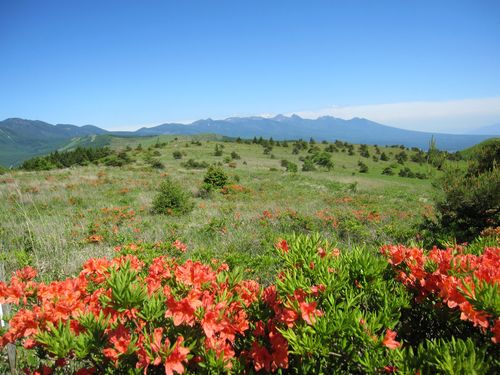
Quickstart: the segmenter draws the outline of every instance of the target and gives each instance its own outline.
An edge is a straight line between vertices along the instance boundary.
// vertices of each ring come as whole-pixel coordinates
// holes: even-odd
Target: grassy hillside
[[[235,262],[245,261],[256,275],[265,278],[272,274],[273,260],[262,243],[270,243],[278,233],[319,231],[332,240],[350,246],[354,244],[409,241],[416,235],[412,225],[421,220],[423,215],[432,215],[431,197],[433,193],[430,180],[398,177],[398,171],[405,167],[432,177],[441,173],[433,167],[408,161],[403,166],[395,161],[395,155],[401,152],[399,147],[379,149],[389,157],[389,161],[374,161],[375,147],[368,146],[370,157],[360,157],[359,146],[354,146],[354,155],[348,155],[347,150],[331,153],[334,166],[333,170],[320,169],[310,172],[302,172],[300,159],[308,155],[307,149],[294,154],[292,141],[286,147],[274,146],[269,154],[264,154],[262,145],[215,141],[216,136],[206,135],[195,137],[180,137],[168,136],[141,138],[99,136],[94,139],[115,149],[132,148],[128,153],[136,162],[121,168],[92,166],[42,172],[13,172],[2,176],[0,183],[0,213],[2,248],[10,271],[24,262],[31,262],[48,275],[61,277],[73,273],[85,259],[97,255],[112,254],[114,245],[135,240],[156,242],[171,236],[182,239],[199,253],[189,255],[206,258],[216,256]],[[171,217],[151,214],[151,202],[160,183],[167,174],[179,182],[183,188],[194,196],[195,208],[191,214],[181,217]],[[208,198],[198,196],[205,169],[188,169],[182,166],[188,159],[222,164],[235,186],[228,194],[214,193]],[[299,165],[297,173],[286,172],[281,165],[282,158]],[[163,163],[165,169],[154,169],[145,161],[152,157]],[[88,238],[97,232],[104,238],[96,243],[89,242]],[[390,176],[382,175],[382,171],[392,165],[396,175]],[[222,156],[213,155],[216,144],[224,146]],[[359,160],[366,164],[368,171],[360,174]],[[173,157],[173,151],[180,151],[184,157],[178,160]],[[231,160],[232,151],[242,158]],[[315,144],[321,149],[327,148],[326,144]],[[416,152],[407,150],[409,158]],[[136,150],[140,143],[143,150]]]
[[[500,138],[496,137],[497,138],[491,138],[471,147],[468,148],[461,151],[460,150],[460,154],[466,159],[469,159],[473,157],[479,153],[481,149],[489,145],[500,145]]]

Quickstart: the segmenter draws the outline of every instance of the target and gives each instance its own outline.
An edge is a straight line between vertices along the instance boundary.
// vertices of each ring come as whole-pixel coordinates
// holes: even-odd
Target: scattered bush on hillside
[[[172,155],[174,159],[181,159],[182,157],[183,156],[181,151],[177,150],[173,152]]]
[[[388,175],[390,176],[394,175],[394,172],[392,168],[388,167],[386,167],[382,172],[383,175]]]
[[[303,160],[302,171],[307,172],[316,170],[316,168],[311,158],[308,157]]]
[[[120,167],[129,164],[133,162],[133,160],[126,152],[122,151],[123,152],[114,153],[102,159],[98,160],[98,162],[103,164],[107,166]]]
[[[272,146],[265,146],[263,152],[264,155],[268,155],[272,153],[271,152],[273,148]]]
[[[359,152],[360,156],[367,158],[371,157],[370,156],[369,149],[368,151],[368,146],[365,144],[361,144],[359,147]]]
[[[225,171],[219,166],[211,165],[207,170],[204,176],[203,180],[202,189],[203,189],[209,192],[215,189],[221,189],[228,184],[229,178]]]
[[[159,160],[155,158],[152,158],[152,159],[148,161],[148,163],[152,168],[159,169],[164,169],[165,167],[165,165]]]
[[[333,169],[334,165],[333,161],[330,159],[332,158],[331,154],[330,154],[326,152],[319,152],[312,157],[312,161],[317,165],[326,169],[329,170]]]
[[[361,161],[358,161],[359,171],[361,173],[367,173],[368,171],[369,170],[367,165]]]
[[[195,159],[189,159],[187,162],[181,163],[181,166],[187,169],[204,169],[208,167],[209,165],[207,162],[203,161],[199,162],[194,160]]]
[[[288,162],[286,166],[286,171],[289,172],[296,173],[298,170],[298,165],[292,162]]]
[[[179,215],[184,214],[192,210],[193,206],[190,195],[182,189],[182,187],[171,179],[167,177],[160,185],[158,192],[152,203],[152,212],[158,214]]]
[[[491,171],[495,168],[500,167],[500,139],[495,139],[488,143],[483,145],[478,149],[476,154],[469,167],[468,174],[471,175],[477,175],[489,171]]]
[[[464,171],[456,169],[447,169],[444,176],[440,179],[437,185],[442,192],[442,196],[436,203],[438,218],[438,227],[433,229],[446,235],[452,235],[459,241],[470,241],[480,234],[485,228],[500,226],[500,167],[495,167],[491,170],[476,174],[470,174]]]
[[[214,156],[222,156],[223,154],[223,145],[216,144],[215,147],[214,152]]]
[[[231,154],[230,153],[232,159],[235,160],[241,159],[241,157],[236,151],[232,151]]]
[[[415,178],[415,173],[408,168],[409,167],[404,167],[399,171],[399,175],[400,177]]]
[[[329,144],[329,145],[325,147],[324,151],[332,153],[337,152],[339,152],[338,148],[333,144]]]
[[[408,160],[408,156],[406,152],[403,150],[395,155],[395,157],[397,161],[399,164],[403,164]]]

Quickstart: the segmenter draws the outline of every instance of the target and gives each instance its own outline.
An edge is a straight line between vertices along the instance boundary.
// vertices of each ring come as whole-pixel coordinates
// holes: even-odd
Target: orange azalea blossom
[[[179,250],[184,253],[187,251],[187,245],[179,240],[177,240],[172,243],[172,245],[173,247]]]
[[[168,309],[165,314],[165,317],[169,318],[173,318],[174,325],[177,326],[184,324],[192,327],[195,323],[195,313],[197,309],[203,305],[199,298],[201,293],[196,290],[191,290],[188,295],[188,296],[177,302],[173,296],[169,296],[167,303]]]
[[[401,345],[401,343],[395,340],[397,333],[387,328],[385,336],[382,343],[383,343],[383,345],[390,349],[395,349],[400,347]]]
[[[383,246],[380,251],[388,258],[388,262],[394,267],[398,275],[398,279],[408,287],[414,289],[417,294],[417,301],[421,301],[429,296],[439,297],[451,309],[458,309],[462,320],[470,321],[484,332],[493,325],[493,321],[499,318],[478,309],[474,303],[476,286],[494,285],[500,283],[500,248],[485,248],[482,255],[466,254],[462,246],[440,250],[435,247],[426,254],[422,249],[399,246]],[[492,326],[493,341],[499,343],[495,340],[496,330]]]
[[[302,318],[307,324],[312,325],[315,323],[317,317],[323,316],[323,312],[317,309],[316,310],[317,303],[318,302],[314,301],[309,303],[305,302],[302,302],[299,304]]]
[[[164,364],[165,370],[165,375],[173,375],[174,372],[180,374],[184,373],[184,366],[181,362],[187,362],[187,356],[190,352],[189,348],[183,347],[182,344],[184,340],[182,336],[179,336],[175,344],[174,348],[166,359]],[[168,339],[165,340],[168,342]]]
[[[176,267],[175,272],[176,279],[180,282],[186,285],[191,286],[198,288],[202,286],[202,284],[210,282],[215,281],[216,275],[214,271],[210,267],[203,264],[199,262],[194,262],[191,260],[187,260],[184,265],[180,265]]]
[[[88,242],[93,243],[98,243],[103,241],[104,237],[101,235],[94,234],[94,235],[89,236],[87,239]]]
[[[286,240],[279,240],[275,245],[276,249],[280,250],[283,253],[287,253],[289,252],[289,248],[288,244]]]

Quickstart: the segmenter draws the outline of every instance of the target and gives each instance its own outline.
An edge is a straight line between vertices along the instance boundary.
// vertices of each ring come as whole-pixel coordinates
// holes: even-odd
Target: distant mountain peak
[[[280,114],[277,115],[271,118],[272,120],[279,121],[285,121],[290,119],[290,118],[284,115]]]

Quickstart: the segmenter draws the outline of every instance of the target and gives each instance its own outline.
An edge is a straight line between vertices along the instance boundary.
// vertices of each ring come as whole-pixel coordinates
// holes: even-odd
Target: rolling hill
[[[72,138],[96,134],[104,134],[108,132],[95,126],[88,125],[80,127],[73,125],[61,124],[53,125],[40,121],[25,120],[17,118],[11,118],[0,122],[0,164],[8,166],[17,164],[31,157],[51,152],[68,144]]]
[[[487,134],[475,135],[463,135],[419,132],[400,129],[384,125],[362,118],[355,118],[347,120],[326,116],[315,119],[305,119],[296,115],[288,116],[279,115],[272,118],[256,117],[236,117],[219,120],[206,119],[196,121],[190,124],[168,123],[148,128],[142,128],[132,132],[122,131],[111,132],[92,125],[78,126],[67,124],[52,125],[45,122],[12,118],[0,122],[0,163],[7,166],[16,165],[29,158],[59,149],[66,149],[78,146],[102,146],[110,143],[110,139],[114,136],[136,137],[162,135],[188,135],[209,133],[232,137],[252,138],[256,137],[273,138],[277,140],[290,139],[309,139],[333,141],[337,139],[353,143],[388,145],[401,144],[410,147],[427,148],[432,137],[436,140],[437,147],[444,150],[455,151],[470,147],[489,138]]]

